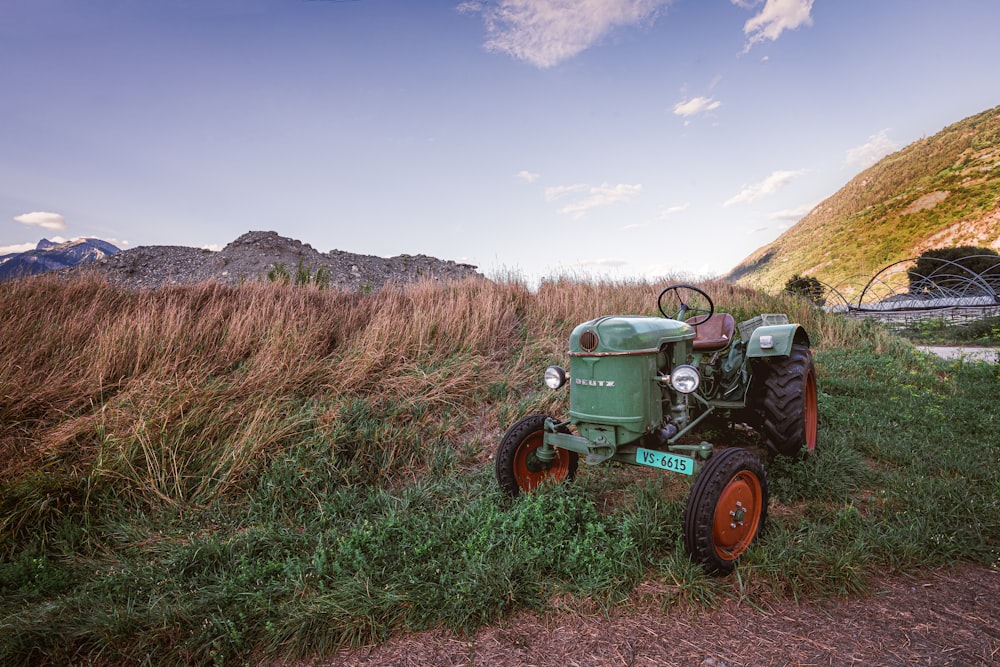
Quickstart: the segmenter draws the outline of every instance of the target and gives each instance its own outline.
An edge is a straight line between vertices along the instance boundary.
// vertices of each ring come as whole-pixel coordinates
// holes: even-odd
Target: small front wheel
[[[731,448],[714,453],[696,479],[686,504],[683,518],[685,547],[694,561],[702,565],[709,574],[724,575],[732,571],[739,557],[746,551],[762,530],[766,518],[768,503],[768,485],[763,463],[752,453],[742,448]]]
[[[555,458],[551,461],[543,461],[538,458],[537,451],[543,444],[544,432],[544,424],[548,416],[539,414],[526,417],[511,426],[500,443],[496,457],[496,475],[500,486],[511,497],[517,496],[520,491],[531,491],[544,481],[562,482],[573,480],[578,466],[578,454],[564,449],[555,449]]]

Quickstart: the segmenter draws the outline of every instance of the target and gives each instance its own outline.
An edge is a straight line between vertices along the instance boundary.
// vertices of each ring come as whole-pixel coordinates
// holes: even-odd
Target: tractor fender
[[[805,344],[808,348],[810,344],[808,335],[803,327],[798,324],[783,324],[779,325],[761,326],[753,331],[747,344],[746,358],[783,357],[790,355],[793,344]]]

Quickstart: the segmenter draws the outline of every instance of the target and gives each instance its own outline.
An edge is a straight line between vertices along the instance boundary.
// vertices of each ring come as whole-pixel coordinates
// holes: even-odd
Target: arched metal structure
[[[931,264],[933,268],[924,275],[915,271],[919,257],[903,260],[887,265],[870,279],[851,308],[863,311],[890,311],[949,307],[988,306],[1000,304],[1000,256],[982,254],[969,256],[958,260],[924,257],[923,262]],[[996,260],[983,271],[976,272],[963,262],[976,259],[991,259]]]
[[[969,310],[986,309],[988,314],[996,314],[1000,308],[1000,256],[981,254],[954,259],[919,257],[902,260],[886,265],[871,277],[854,276],[832,285],[808,276],[788,284],[784,291],[800,296],[831,312],[843,312],[861,317],[883,315],[897,321],[900,317],[909,319],[917,314],[913,311],[931,311],[949,309],[965,311],[967,317],[976,318]],[[972,269],[968,264],[970,260],[987,260],[978,264],[987,268],[977,271]],[[917,273],[918,262],[922,259],[923,273]],[[800,289],[795,286],[801,282]]]

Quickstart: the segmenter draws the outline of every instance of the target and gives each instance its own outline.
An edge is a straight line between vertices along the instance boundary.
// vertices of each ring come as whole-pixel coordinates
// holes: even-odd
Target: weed
[[[1000,317],[987,317],[967,322],[956,323],[941,319],[934,319],[917,321],[898,331],[899,334],[915,343],[927,345],[948,345],[957,346],[966,345],[990,347],[1000,347]]]
[[[311,285],[321,288],[328,288],[333,280],[329,269],[323,266],[314,269],[305,265],[301,258],[297,264],[293,273],[281,262],[277,263],[267,271],[266,277],[269,282],[284,285],[306,286]]]

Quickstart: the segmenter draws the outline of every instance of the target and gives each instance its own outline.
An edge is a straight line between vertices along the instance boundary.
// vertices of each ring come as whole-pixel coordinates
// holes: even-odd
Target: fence
[[[937,307],[925,309],[903,310],[886,310],[850,309],[843,311],[848,318],[855,319],[875,319],[894,329],[906,328],[915,323],[926,321],[944,321],[952,325],[965,324],[990,317],[1000,317],[1000,305],[994,306],[965,306]]]

